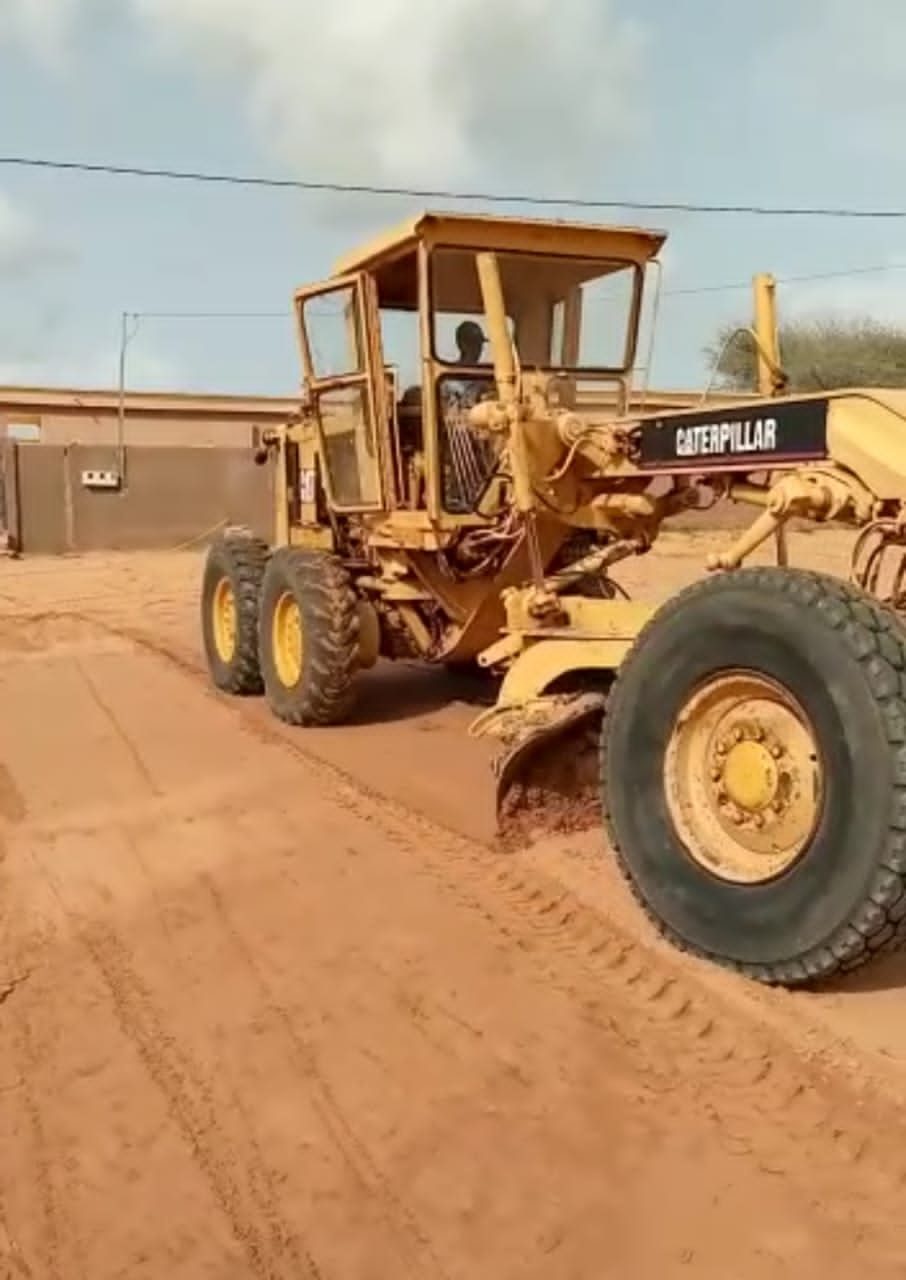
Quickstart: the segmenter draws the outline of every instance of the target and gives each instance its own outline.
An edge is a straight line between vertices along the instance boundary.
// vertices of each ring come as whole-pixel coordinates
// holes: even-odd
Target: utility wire
[[[865,274],[878,274],[894,271],[906,270],[906,263],[889,263],[885,264],[838,269],[824,272],[779,276],[774,277],[777,284],[788,284],[813,282],[839,278],[848,278]],[[664,290],[664,296],[683,296],[732,291],[751,288],[751,280],[669,290]]]
[[[233,310],[229,311],[188,311],[128,312],[129,316],[144,319],[178,320],[183,319],[278,319],[284,322],[291,318],[291,311],[248,311]],[[888,272],[906,270],[906,262],[883,264],[839,269],[822,272],[774,277],[777,284],[805,283],[840,278],[847,278],[865,274],[880,274]],[[668,290],[663,291],[662,297],[691,296],[751,289],[751,279],[732,282]]]
[[[474,201],[510,204],[598,209],[628,209],[656,212],[814,218],[878,220],[906,220],[906,209],[879,209],[838,206],[788,206],[715,204],[671,201],[608,200],[591,198],[542,196],[530,194],[451,190],[336,182],[144,167],[140,166],[56,160],[20,156],[0,156],[0,166],[146,178],[209,184],[393,197],[403,197],[427,200]]]
[[[161,320],[192,319],[206,320],[211,319],[280,319],[286,321],[292,317],[292,310],[288,308],[281,311],[151,311],[128,312],[128,316],[142,319]]]

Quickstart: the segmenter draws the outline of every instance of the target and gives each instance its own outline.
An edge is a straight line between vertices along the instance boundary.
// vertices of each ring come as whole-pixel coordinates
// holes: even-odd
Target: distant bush
[[[789,380],[787,389],[791,391],[815,391],[849,386],[906,387],[906,330],[865,317],[849,319],[820,318],[781,325],[779,331],[781,362]],[[747,334],[739,334],[728,342],[736,326],[730,323],[723,326],[704,350],[711,372],[716,378],[716,384],[730,390],[750,390],[756,386],[756,354],[754,344]]]

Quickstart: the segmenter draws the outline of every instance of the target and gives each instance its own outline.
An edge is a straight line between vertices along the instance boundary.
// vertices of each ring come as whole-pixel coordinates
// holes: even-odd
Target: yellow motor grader
[[[331,279],[295,293],[295,310],[305,380],[298,417],[264,437],[255,460],[274,467],[277,498],[273,544],[230,528],[209,548],[202,588],[202,632],[212,680],[224,692],[265,695],[275,715],[300,727],[341,723],[353,707],[357,674],[383,657],[483,668],[500,677],[498,700],[472,726],[503,741],[497,768],[500,812],[515,824],[546,810],[566,826],[592,790],[618,863],[638,901],[672,942],[765,982],[798,985],[856,967],[906,935],[906,637],[897,615],[905,591],[886,554],[906,544],[906,393],[855,390],[815,395],[787,395],[777,347],[772,281],[756,278],[754,324],[760,393],[664,407],[633,388],[645,283],[666,236],[652,230],[429,212],[338,264]],[[628,599],[610,574],[616,562],[648,551],[671,516],[727,498],[753,505],[752,526],[709,562],[703,579],[658,607]],[[850,582],[788,566],[783,531],[791,518],[839,522],[858,530]],[[745,559],[764,542],[776,544],[776,565],[744,568]]]

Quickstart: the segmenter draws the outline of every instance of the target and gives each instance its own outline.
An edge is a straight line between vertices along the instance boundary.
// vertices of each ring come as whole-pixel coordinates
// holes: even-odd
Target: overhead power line
[[[127,312],[127,317],[145,320],[165,320],[188,319],[194,320],[221,319],[273,319],[288,320],[293,313],[287,308],[282,311],[248,311],[238,310],[216,311],[151,311]]]
[[[253,311],[235,310],[213,311],[135,311],[127,313],[128,317],[143,320],[269,319],[287,321],[291,318],[291,311],[287,309],[281,311]],[[851,267],[805,274],[774,276],[778,285],[804,283],[906,270],[906,262]],[[751,290],[752,283],[749,279],[700,286],[664,290],[663,297],[691,296],[746,290]]]
[[[790,284],[807,283],[872,274],[882,274],[887,272],[906,270],[906,262],[852,267],[812,273],[788,275],[778,275],[774,277],[776,284]],[[665,290],[664,296],[684,296],[752,289],[752,283],[750,279],[729,283]]]
[[[838,206],[778,206],[755,204],[718,204],[675,201],[648,201],[604,199],[479,191],[463,191],[272,177],[74,161],[68,161],[19,156],[0,156],[0,166],[221,185],[420,199],[478,202],[546,207],[555,206],[590,209],[617,209],[695,214],[874,220],[906,220],[906,209],[890,208],[885,209]]]

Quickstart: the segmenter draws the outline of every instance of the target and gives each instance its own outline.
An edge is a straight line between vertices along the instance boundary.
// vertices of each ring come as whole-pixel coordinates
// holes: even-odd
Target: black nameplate
[[[704,411],[670,414],[640,425],[634,433],[638,466],[664,469],[738,467],[752,469],[782,465],[795,461],[826,457],[827,399],[812,399],[800,401],[765,402],[744,407],[717,407]]]

